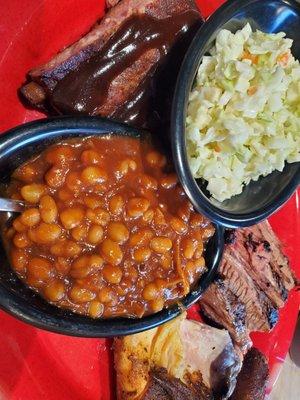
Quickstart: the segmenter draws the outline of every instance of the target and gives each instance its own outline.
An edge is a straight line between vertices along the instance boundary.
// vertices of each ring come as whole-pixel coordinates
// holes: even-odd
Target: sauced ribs
[[[227,232],[227,243],[217,279],[209,287],[200,300],[201,307],[205,315],[218,324],[228,329],[234,340],[245,353],[251,346],[251,341],[249,337],[249,331],[269,331],[278,321],[278,309],[284,305],[289,292],[294,286],[294,280],[287,257],[283,254],[281,244],[267,221],[251,227]]]
[[[21,89],[22,94],[32,106],[42,108],[52,113],[65,114],[83,114],[107,116],[139,127],[152,128],[163,125],[161,121],[168,113],[174,86],[182,59],[195,31],[203,23],[193,0],[128,0],[116,1],[108,0],[107,5],[109,10],[100,22],[95,25],[92,30],[78,41],[58,54],[47,63],[30,71],[27,82]]]

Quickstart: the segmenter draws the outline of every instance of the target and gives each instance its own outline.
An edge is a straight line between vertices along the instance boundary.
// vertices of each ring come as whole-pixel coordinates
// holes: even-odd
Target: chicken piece
[[[229,398],[234,389],[237,376],[241,368],[241,359],[239,354],[234,348],[229,333],[225,330],[217,329],[195,321],[187,320],[186,315],[182,316],[162,326],[145,332],[122,338],[115,339],[115,366],[117,374],[117,392],[118,400],[147,400],[154,399],[159,390],[162,399],[173,399],[171,391],[181,393],[181,400],[189,397],[190,400],[221,399]]]

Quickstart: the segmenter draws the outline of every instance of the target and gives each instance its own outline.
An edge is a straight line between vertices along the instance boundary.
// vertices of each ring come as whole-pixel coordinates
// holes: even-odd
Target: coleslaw
[[[208,183],[207,188],[215,200],[222,201],[242,192],[244,185],[276,170],[282,171],[286,161],[290,163],[300,161],[300,64],[291,54],[292,40],[285,37],[285,33],[269,34],[259,31],[253,32],[248,23],[244,28],[233,34],[227,30],[221,30],[216,38],[216,42],[209,55],[204,56],[198,70],[194,86],[190,94],[186,122],[187,151],[191,170],[195,178],[204,178]]]

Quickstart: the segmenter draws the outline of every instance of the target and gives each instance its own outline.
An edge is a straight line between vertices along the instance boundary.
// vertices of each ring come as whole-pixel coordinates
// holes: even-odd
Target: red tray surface
[[[38,400],[42,399],[53,400],[108,400],[113,399],[113,378],[111,344],[110,340],[73,338],[39,330],[21,322],[0,311],[0,398],[7,400]],[[18,124],[44,116],[40,112],[25,109],[17,97],[17,90],[24,78],[26,72],[32,67],[46,60],[60,49],[78,38],[103,14],[104,0],[1,0],[0,5],[0,96],[1,100],[0,119],[0,133]],[[269,334],[253,333],[252,337],[255,345],[263,351],[269,359],[271,371],[271,378],[268,390],[270,392],[290,345],[299,309],[300,292],[293,291],[287,304],[280,314],[280,320],[275,329]],[[286,205],[270,219],[273,228],[285,245],[286,253],[290,258],[292,267],[300,277],[300,266],[297,262],[297,251],[300,247],[299,193],[294,195]],[[204,17],[208,16],[224,1],[220,0],[197,0]]]

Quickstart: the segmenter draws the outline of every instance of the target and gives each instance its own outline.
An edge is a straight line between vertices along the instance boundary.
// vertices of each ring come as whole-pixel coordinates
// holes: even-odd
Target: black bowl
[[[240,227],[253,225],[266,218],[284,204],[293,193],[299,184],[300,180],[300,163],[287,164],[282,172],[275,171],[271,174],[247,185],[241,194],[223,202],[212,202],[206,189],[206,183],[202,180],[195,180],[189,168],[186,150],[185,129],[185,123],[188,100],[198,67],[202,58],[212,46],[220,29],[224,28],[234,32],[243,27],[248,21],[253,29],[258,29],[270,33],[284,31],[290,39],[294,39],[293,55],[300,60],[300,40],[299,36],[300,24],[300,4],[293,0],[229,0],[208,19],[198,31],[189,48],[181,68],[177,82],[173,103],[171,129],[171,137],[174,163],[181,182],[187,194],[197,210],[215,222],[228,227]]]
[[[25,285],[16,275],[10,266],[2,243],[0,249],[1,262],[0,273],[0,308],[20,319],[37,327],[63,334],[87,337],[109,337],[135,333],[141,331],[155,327],[179,315],[183,310],[195,303],[214,276],[221,258],[223,249],[223,229],[217,226],[215,235],[208,244],[205,256],[208,267],[208,271],[200,280],[193,291],[186,296],[179,304],[152,315],[139,319],[116,318],[112,319],[100,319],[96,320],[64,310],[48,303],[40,296]],[[51,144],[73,137],[97,135],[102,136],[111,134],[124,135],[140,138],[141,132],[127,126],[95,117],[63,117],[59,118],[38,121],[26,124],[11,130],[0,137],[0,168],[1,172],[0,184],[8,183],[12,172],[21,164],[33,156],[40,153]]]

